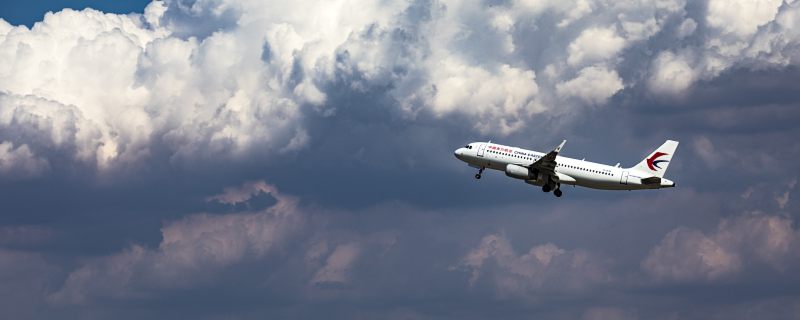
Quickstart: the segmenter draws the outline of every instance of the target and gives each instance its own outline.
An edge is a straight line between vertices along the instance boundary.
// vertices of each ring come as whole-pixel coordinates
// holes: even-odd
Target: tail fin
[[[647,157],[634,167],[631,168],[658,177],[663,177],[674,154],[678,146],[679,142],[671,140],[668,140]]]

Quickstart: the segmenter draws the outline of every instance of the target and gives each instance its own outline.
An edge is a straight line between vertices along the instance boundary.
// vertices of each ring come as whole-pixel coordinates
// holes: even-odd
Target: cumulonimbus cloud
[[[49,14],[30,29],[0,20],[0,142],[8,146],[3,167],[12,168],[29,158],[39,165],[25,168],[26,176],[42,175],[58,160],[78,161],[106,171],[152,159],[155,152],[166,152],[165,157],[179,163],[204,158],[238,159],[254,153],[277,154],[303,149],[311,138],[305,119],[310,115],[335,116],[342,107],[328,103],[332,90],[346,90],[355,95],[374,89],[384,95],[390,106],[408,122],[423,116],[436,119],[458,116],[468,120],[471,129],[480,134],[506,135],[519,131],[533,118],[570,114],[564,110],[608,103],[610,98],[644,81],[646,89],[660,95],[681,95],[700,80],[711,79],[732,68],[780,68],[800,62],[796,48],[800,35],[794,25],[800,15],[800,5],[795,1],[768,0],[755,7],[754,14],[741,17],[731,7],[751,8],[752,1],[710,1],[704,17],[690,11],[686,1],[678,0],[625,3],[586,0],[564,1],[509,1],[498,5],[450,0],[375,2],[310,0],[283,4],[244,0],[153,1],[142,14],[116,15],[91,10],[75,11],[69,9]],[[643,70],[637,73],[624,72],[625,68]]]

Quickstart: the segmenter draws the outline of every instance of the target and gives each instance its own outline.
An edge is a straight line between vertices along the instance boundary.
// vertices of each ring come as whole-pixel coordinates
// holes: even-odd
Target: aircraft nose
[[[454,156],[460,160],[463,154],[463,148],[459,148],[454,151]]]

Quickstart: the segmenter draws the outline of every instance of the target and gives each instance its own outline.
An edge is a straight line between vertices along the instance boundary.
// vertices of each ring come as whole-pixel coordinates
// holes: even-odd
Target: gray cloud
[[[56,267],[48,263],[43,255],[35,253],[0,248],[0,279],[4,284],[0,291],[1,296],[0,305],[4,310],[9,310],[9,314],[13,314],[18,317],[31,318],[41,318],[47,315],[47,305],[41,297],[47,292],[49,283],[53,281],[53,276],[57,271]]]
[[[503,235],[492,234],[484,237],[481,241],[480,245],[473,249],[464,257],[459,266],[468,269],[471,274],[469,282],[472,287],[488,276],[489,285],[500,298],[512,298],[522,296],[540,294],[544,290],[555,292],[566,291],[583,290],[587,287],[604,284],[613,280],[606,267],[607,262],[602,258],[595,257],[583,250],[567,251],[551,243],[537,245],[524,254],[517,254]]]
[[[744,268],[750,268],[763,264],[780,273],[785,272],[798,262],[797,248],[800,235],[794,230],[793,221],[783,217],[755,213],[749,216],[741,216],[731,219],[723,219],[713,233],[707,234],[694,230],[679,228],[668,233],[659,245],[654,248],[641,265],[650,274],[656,278],[682,281],[703,280],[713,281],[730,277],[742,272]]]
[[[42,174],[49,170],[49,163],[45,160],[37,157],[33,155],[28,146],[24,144],[15,148],[13,144],[9,142],[0,143],[0,172],[7,176],[17,176],[23,178],[30,176],[37,176]]]
[[[258,259],[278,250],[302,226],[303,218],[296,211],[296,200],[280,195],[274,187],[261,183],[247,186],[270,192],[277,200],[276,204],[263,212],[220,216],[194,215],[165,226],[162,230],[162,240],[156,251],[135,245],[119,253],[99,259],[71,272],[62,288],[49,297],[55,304],[90,304],[99,299],[124,300],[147,296],[147,292],[153,288],[170,289],[190,287],[212,280],[216,271],[246,259]],[[218,196],[221,200],[230,197],[229,193]]]
[[[90,10],[54,12],[30,30],[0,21],[0,90],[0,190],[4,201],[0,224],[0,274],[10,289],[0,294],[19,318],[173,318],[178,316],[257,318],[531,318],[783,318],[797,311],[796,241],[798,129],[796,2],[662,1],[623,3],[596,1],[402,1],[382,3],[339,1],[276,3],[216,0],[153,2],[143,14],[113,15]],[[565,136],[569,141],[564,155],[630,166],[667,137],[684,142],[670,170],[680,188],[663,192],[617,193],[572,189],[559,202],[516,181],[489,174],[478,183],[452,157],[451,149],[468,141],[487,139],[544,150]]]

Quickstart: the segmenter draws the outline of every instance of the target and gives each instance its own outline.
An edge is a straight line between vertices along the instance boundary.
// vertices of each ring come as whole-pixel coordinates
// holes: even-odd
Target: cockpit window
[[[465,148],[470,149],[472,149],[472,146],[470,145],[466,145]]]

